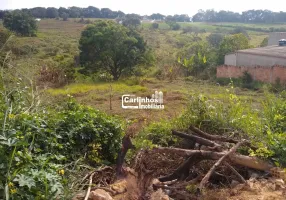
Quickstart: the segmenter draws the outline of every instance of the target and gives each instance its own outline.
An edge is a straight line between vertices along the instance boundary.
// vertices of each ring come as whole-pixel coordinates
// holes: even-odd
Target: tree
[[[164,20],[165,16],[159,13],[155,13],[157,14],[153,14],[149,17],[153,20]]]
[[[216,56],[213,49],[210,48],[209,44],[205,41],[200,41],[196,42],[190,43],[185,46],[178,53],[178,62],[184,66],[187,70],[189,74],[186,75],[194,75],[196,76],[208,68],[209,68],[216,64],[215,62],[216,60]]]
[[[115,16],[113,16],[113,11],[111,9],[107,8],[102,8],[101,11],[101,17],[104,18],[114,18],[118,16],[113,17]]]
[[[154,29],[158,29],[159,28],[159,24],[157,23],[152,23],[152,28]]]
[[[0,19],[3,19],[6,12],[7,11],[1,10],[0,11]]]
[[[88,7],[83,9],[83,13],[82,15],[87,18],[100,18],[101,16],[101,12],[99,8],[91,6]]]
[[[265,47],[269,44],[268,43],[269,38],[267,37],[265,38],[264,38],[260,45],[260,47]]]
[[[69,14],[65,13],[62,14],[63,21],[67,21],[69,16]]]
[[[222,42],[223,38],[223,35],[218,33],[214,33],[210,34],[207,38],[207,39],[209,43],[212,47],[217,48],[219,47],[221,42]]]
[[[48,7],[46,11],[46,17],[49,18],[57,18],[59,16],[58,9],[57,9],[53,7]]]
[[[36,8],[32,8],[30,11],[32,15],[36,18],[46,18],[46,8],[42,7],[34,7]]]
[[[239,34],[237,34],[229,36],[224,37],[224,38],[219,47],[218,56],[218,64],[223,64],[224,62],[224,56],[227,54],[234,52],[238,50],[245,49],[249,48],[249,41],[247,37],[241,33]]]
[[[139,15],[135,14],[129,14],[125,15],[125,16],[122,22],[123,25],[130,28],[135,28],[141,24],[141,20]]]
[[[176,22],[171,20],[167,20],[166,23],[167,24],[170,26],[171,30],[179,30],[181,28],[180,24],[179,24]]]
[[[32,16],[32,15],[26,12],[21,11],[19,10],[15,10],[17,11],[8,12],[5,16],[3,20],[3,23],[4,27],[18,34],[18,35],[27,36],[35,36],[37,29],[36,21],[35,20]]]
[[[84,67],[86,72],[95,72],[102,71],[110,73],[113,77],[114,80],[118,80],[122,74],[128,74],[132,72],[138,65],[146,63],[146,56],[148,52],[148,49],[143,39],[135,30],[129,29],[123,26],[112,21],[108,21],[100,20],[94,24],[87,27],[82,33],[81,38],[79,43],[80,55],[80,59],[81,63]]]
[[[61,18],[64,13],[69,13],[69,10],[67,8],[61,7],[58,9],[58,13]]]
[[[72,18],[77,18],[81,16],[82,16],[82,8],[73,6],[74,7],[69,7],[68,11],[69,9],[69,16]]]

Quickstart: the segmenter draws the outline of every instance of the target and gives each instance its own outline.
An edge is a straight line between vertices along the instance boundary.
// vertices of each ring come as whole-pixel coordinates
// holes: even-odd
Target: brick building
[[[237,78],[243,75],[244,71],[248,71],[252,76],[254,80],[265,82],[274,83],[278,78],[281,83],[286,83],[286,46],[272,45],[274,46],[269,46],[260,48],[256,48],[243,50],[240,50],[232,54],[225,55],[225,65],[217,67],[217,77],[221,77],[230,78],[228,77]]]

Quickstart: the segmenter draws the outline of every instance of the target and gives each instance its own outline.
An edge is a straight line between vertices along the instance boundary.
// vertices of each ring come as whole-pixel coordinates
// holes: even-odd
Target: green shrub
[[[152,23],[152,28],[154,29],[158,29],[159,28],[159,24],[157,23]]]
[[[180,30],[181,27],[180,24],[176,23],[171,23],[170,26],[171,29],[174,30]]]
[[[110,163],[114,163],[116,155],[120,148],[122,134],[123,130],[121,121],[104,113],[97,110],[80,105],[71,100],[66,103],[57,106],[53,105],[52,108],[42,107],[40,109],[36,107],[37,102],[31,94],[32,90],[30,87],[25,87],[24,81],[19,77],[5,69],[1,75],[0,96],[0,123],[4,126],[0,126],[0,199],[65,199],[69,185],[68,176],[65,175],[65,171],[75,172],[69,170],[69,166],[75,166],[70,164],[81,159],[86,163],[97,165]],[[1,84],[9,80],[9,87]],[[12,75],[15,79],[8,79]]]
[[[35,36],[36,34],[37,29],[37,25],[35,20],[32,15],[27,12],[22,11],[18,10],[14,10],[16,11],[7,12],[5,16],[4,15],[3,23],[4,27],[8,29],[13,32],[22,36]]]

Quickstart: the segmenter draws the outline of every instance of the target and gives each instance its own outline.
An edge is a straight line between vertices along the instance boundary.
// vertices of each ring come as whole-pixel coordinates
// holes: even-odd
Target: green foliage
[[[61,17],[63,18],[63,21],[68,21],[69,14],[65,13],[63,13]]]
[[[23,11],[15,10],[17,11],[12,11],[7,13],[4,18],[3,21],[3,23],[4,27],[17,34],[23,36],[34,36],[36,35],[37,27],[35,19],[28,13]]]
[[[24,80],[12,71],[13,68],[9,69],[1,68],[0,85],[0,161],[0,199],[65,199],[68,186],[68,176],[65,175],[65,171],[69,171],[70,164],[84,157],[86,162],[95,166],[96,165],[114,163],[117,153],[120,148],[122,134],[123,130],[121,121],[113,117],[108,116],[103,112],[77,104],[72,100],[52,108],[43,107],[39,108],[33,92],[33,86],[27,87]]]
[[[190,26],[186,26],[188,27],[184,27],[183,30],[183,34],[190,33],[195,33],[193,34],[198,35],[200,33],[206,33],[206,30],[204,29],[198,28],[200,27]]]
[[[88,26],[82,33],[80,41],[80,59],[87,72],[88,71],[96,72],[101,70],[110,73],[113,77],[114,80],[118,80],[122,74],[131,74],[138,65],[143,64],[149,63],[150,61],[148,56],[149,52],[143,39],[135,30],[131,30],[121,25],[111,21],[99,21],[92,25]]]
[[[266,84],[259,81],[257,81],[253,80],[252,76],[246,71],[245,71],[242,77],[238,78],[218,78],[216,79],[217,83],[223,86],[230,85],[231,85],[242,88],[246,88],[251,90],[255,90],[262,89],[265,84],[266,86]],[[274,86],[273,86],[269,88],[274,88]]]
[[[268,37],[267,37],[265,38],[264,38],[260,45],[260,47],[266,47],[268,44]]]
[[[246,71],[244,71],[242,78],[242,83],[243,85],[241,86],[249,89],[253,86],[250,85],[253,83],[253,79],[251,75],[252,74],[250,74]]]
[[[0,29],[0,49],[2,49],[3,48],[5,43],[6,43],[8,39],[11,35],[11,33],[9,31],[3,30]]]
[[[214,134],[223,135],[227,135],[229,131],[236,133],[236,137],[247,138],[258,148],[254,151],[248,151],[249,154],[264,158],[268,158],[278,163],[282,166],[286,166],[286,162],[285,158],[286,154],[286,142],[285,138],[286,128],[286,104],[285,97],[266,94],[266,99],[261,103],[265,106],[260,110],[254,109],[251,102],[242,100],[238,96],[234,94],[234,88],[232,87],[223,94],[224,98],[219,100],[215,99],[209,99],[202,95],[192,95],[190,102],[182,114],[182,115],[172,120],[154,123],[145,128],[143,132],[138,135],[134,140],[139,148],[151,148],[155,145],[168,146],[178,146],[176,138],[171,135],[171,129],[182,130],[187,130],[190,125],[196,126],[205,131]]]
[[[180,30],[181,27],[179,23],[172,21],[166,21],[166,22],[170,27],[171,30]]]
[[[162,121],[158,123],[153,123],[149,125],[146,129],[143,130],[145,137],[146,135],[147,140],[149,140],[154,144],[162,146],[169,146],[173,144],[176,140],[172,135],[171,133],[172,125],[169,121]]]
[[[230,34],[234,34],[232,35],[237,34],[242,34],[249,39],[249,36],[247,32],[244,28],[245,27],[237,27],[230,31]]]
[[[186,68],[188,72],[186,76],[193,75],[197,76],[201,73],[215,64],[216,59],[216,55],[214,51],[210,48],[209,44],[205,41],[199,41],[199,42],[188,44],[183,47],[178,53],[178,63],[179,63]]]
[[[158,29],[159,28],[159,24],[157,23],[152,23],[152,29]]]
[[[136,28],[141,24],[141,20],[139,15],[135,14],[128,14],[126,15],[125,15],[122,21],[122,25],[123,25],[129,28]]]
[[[207,38],[207,40],[212,47],[217,48],[219,47],[221,42],[222,42],[224,36],[222,34],[216,33],[211,33]]]
[[[73,102],[69,102],[63,111],[57,113],[60,117],[55,125],[57,134],[61,136],[59,140],[61,144],[64,144],[62,150],[64,152],[66,152],[66,157],[72,160],[77,158],[81,156],[86,153],[89,160],[95,164],[103,162],[114,162],[118,151],[120,147],[121,138],[123,131],[120,121],[101,112],[84,106],[79,105]]]
[[[244,35],[240,33],[241,34],[237,34],[229,36],[225,36],[221,43],[219,47],[218,54],[218,64],[223,64],[224,62],[224,56],[227,54],[232,53],[238,50],[245,49],[249,48],[249,42],[248,38]]]

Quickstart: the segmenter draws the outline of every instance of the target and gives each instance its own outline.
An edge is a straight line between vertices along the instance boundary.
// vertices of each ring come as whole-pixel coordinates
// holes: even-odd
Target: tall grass
[[[78,83],[80,84],[72,84],[59,89],[51,89],[47,90],[47,92],[53,95],[65,95],[69,94],[73,95],[76,94],[87,93],[93,91],[104,92],[108,92],[111,90],[110,86],[112,87],[112,91],[117,92],[131,92],[129,93],[143,92],[147,91],[147,88],[139,85],[136,85],[130,86],[123,83],[114,83],[108,84],[110,83],[92,84],[84,84]]]

